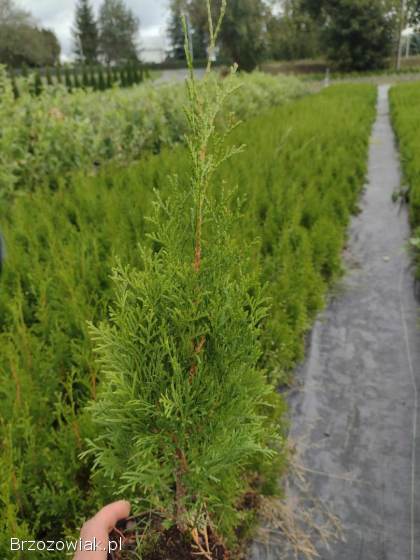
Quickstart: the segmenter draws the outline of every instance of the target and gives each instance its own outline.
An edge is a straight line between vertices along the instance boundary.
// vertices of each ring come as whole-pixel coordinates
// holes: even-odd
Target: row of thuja
[[[414,253],[417,262],[416,277],[418,283],[420,279],[420,155],[420,138],[418,132],[420,125],[420,86],[416,83],[404,84],[393,87],[390,92],[392,120],[399,143],[403,170],[407,184],[403,188],[401,192],[396,194],[410,203],[410,219],[413,230],[413,235],[410,241],[410,245]]]
[[[131,87],[137,85],[150,78],[150,73],[148,68],[138,64],[132,64],[121,67],[85,66],[80,68],[67,66],[64,67],[58,66],[50,68],[30,70],[25,67],[18,71],[11,72],[10,77],[13,89],[15,99],[20,97],[22,87],[27,89],[33,96],[37,96],[41,95],[45,88],[57,85],[63,85],[69,93],[76,89],[82,88],[87,90],[100,91],[104,91],[110,89],[116,85],[123,88]]]

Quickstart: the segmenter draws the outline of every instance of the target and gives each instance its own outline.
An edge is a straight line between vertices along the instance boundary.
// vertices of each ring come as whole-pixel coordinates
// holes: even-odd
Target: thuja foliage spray
[[[189,103],[185,110],[190,130],[186,139],[190,155],[191,169],[189,182],[181,183],[176,176],[171,178],[171,195],[164,201],[157,192],[150,224],[151,232],[141,248],[142,266],[138,270],[119,264],[113,271],[115,294],[108,321],[90,328],[103,376],[98,397],[90,407],[96,431],[88,452],[94,456],[94,465],[109,481],[116,495],[128,498],[142,511],[158,512],[165,520],[165,526],[173,525],[183,532],[195,536],[209,527],[221,537],[230,538],[240,516],[237,510],[238,501],[248,487],[251,467],[274,455],[275,429],[266,416],[275,393],[258,364],[261,355],[260,334],[267,309],[259,279],[259,271],[250,262],[250,252],[233,233],[235,222],[241,218],[234,185],[214,185],[214,174],[223,162],[241,151],[242,147],[226,145],[226,138],[236,125],[232,117],[226,124],[217,121],[226,100],[236,91],[235,80],[219,80],[212,74],[210,59],[203,81],[195,78],[187,37],[185,48],[189,69],[187,87]],[[211,53],[216,43],[226,6],[224,1],[214,27],[210,3],[207,2]]]

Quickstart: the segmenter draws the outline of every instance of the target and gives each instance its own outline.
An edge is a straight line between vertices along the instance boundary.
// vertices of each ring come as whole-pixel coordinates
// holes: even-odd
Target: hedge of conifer
[[[83,88],[84,90],[103,91],[110,89],[116,86],[123,88],[131,87],[140,84],[150,76],[148,69],[138,65],[130,65],[123,67],[104,67],[100,66],[66,67],[57,66],[53,68],[48,67],[42,70],[35,70],[30,74],[27,68],[16,71],[10,72],[10,78],[13,90],[14,98],[18,99],[25,91],[36,97],[40,96],[46,89],[56,85],[63,85],[70,94],[75,89]]]
[[[197,277],[191,273],[192,236],[189,218],[170,229],[173,207],[167,205],[176,181],[187,191],[192,177],[189,151],[181,146],[148,157],[123,170],[114,164],[94,175],[78,174],[58,181],[53,193],[48,187],[17,198],[0,211],[8,255],[0,282],[0,364],[1,510],[0,547],[7,559],[10,535],[23,538],[56,538],[76,534],[80,523],[119,488],[126,497],[139,498],[132,465],[123,473],[116,472],[119,485],[110,484],[105,475],[112,473],[112,454],[101,458],[99,437],[106,432],[108,406],[110,423],[124,407],[118,382],[112,379],[100,414],[85,405],[103,393],[104,373],[137,369],[159,347],[156,358],[176,373],[183,364],[177,359],[195,349],[197,363],[188,365],[193,380],[182,388],[187,402],[190,389],[198,392],[203,413],[230,414],[228,401],[213,403],[215,391],[204,383],[206,360],[201,360],[209,327],[209,308],[220,338],[208,337],[214,353],[222,361],[215,368],[243,365],[244,387],[256,391],[265,410],[269,406],[277,434],[286,435],[285,403],[272,390],[263,397],[270,383],[285,383],[294,364],[302,357],[304,335],[323,303],[328,286],[340,272],[340,257],[351,212],[355,210],[365,176],[368,141],[375,110],[376,89],[367,85],[345,85],[269,110],[239,126],[229,140],[231,146],[248,145],[242,153],[222,164],[212,179],[213,195],[225,214],[211,213],[206,217],[207,258],[197,292]],[[188,449],[188,462],[194,465],[185,484],[202,487],[199,504],[205,503],[226,538],[235,538],[232,529],[242,518],[235,508],[236,500],[258,472],[263,492],[272,493],[284,458],[280,446],[274,469],[264,458],[261,424],[255,423],[253,440],[242,438],[232,451],[245,447],[240,484],[232,480],[231,458],[224,448],[206,449],[205,464],[200,463],[200,447],[206,439],[197,431]],[[170,480],[165,467],[150,461],[142,474],[144,499],[160,510],[176,509],[171,488],[172,504],[162,500]],[[161,379],[165,387],[158,399],[162,423],[184,420],[185,434],[194,429],[175,401],[171,380]],[[246,422],[250,401],[241,401],[234,372],[225,371],[234,401]],[[95,442],[96,458],[104,468],[92,479],[93,455],[79,456],[88,449],[87,440]],[[222,446],[229,446],[217,417],[207,419]],[[177,328],[187,347],[174,349],[167,334]],[[161,315],[151,308],[159,301],[167,322],[160,325],[161,339],[152,338]],[[95,343],[102,356],[100,364],[94,359],[88,324],[94,325]],[[162,249],[167,248],[186,256],[176,266]],[[236,194],[226,201],[224,184],[239,186]],[[138,339],[150,355],[137,355],[132,346]],[[181,462],[176,439],[166,444]],[[176,212],[189,207],[189,199],[178,199]],[[250,299],[245,306],[234,303],[245,291]],[[125,430],[119,444],[121,453],[131,434]],[[148,448],[143,440],[137,450],[141,456]],[[98,327],[107,318],[113,327]],[[201,411],[195,409],[191,417],[197,420]],[[147,416],[154,412],[144,407],[141,413]],[[194,511],[194,503],[186,503],[187,511]],[[111,267],[118,266],[111,280]],[[132,328],[141,321],[141,331]],[[124,346],[123,354],[114,351]]]
[[[410,208],[410,219],[413,229],[413,236],[411,240],[411,244],[418,263],[417,270],[417,277],[420,281],[420,155],[420,138],[418,133],[420,126],[420,86],[416,83],[411,84],[403,84],[393,87],[390,92],[391,109],[393,125],[399,142],[403,172],[407,182],[408,192],[395,193],[408,199]]]

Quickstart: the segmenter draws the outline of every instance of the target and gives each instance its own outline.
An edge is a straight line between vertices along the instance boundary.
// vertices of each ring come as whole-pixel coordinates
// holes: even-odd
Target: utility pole
[[[397,72],[401,69],[401,65],[403,46],[403,32],[405,27],[406,21],[406,16],[407,0],[401,0],[401,4],[399,22],[399,36],[397,57],[396,68]]]

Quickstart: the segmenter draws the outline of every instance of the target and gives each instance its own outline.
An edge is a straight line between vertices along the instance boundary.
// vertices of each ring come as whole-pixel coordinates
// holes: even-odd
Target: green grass
[[[137,244],[148,244],[146,215],[150,214],[156,188],[163,198],[172,190],[168,175],[176,172],[182,185],[190,176],[187,153],[181,145],[123,169],[108,165],[98,176],[79,174],[58,182],[54,192],[46,188],[21,196],[0,210],[0,223],[8,248],[8,258],[0,283],[0,408],[1,472],[0,503],[3,513],[0,528],[0,549],[8,559],[9,536],[56,538],[76,533],[81,520],[110,497],[102,480],[90,480],[91,464],[77,458],[86,447],[85,438],[95,435],[85,404],[95,396],[101,377],[93,359],[86,323],[105,319],[111,296],[110,271],[117,258],[123,263],[142,267]],[[367,85],[333,86],[322,93],[266,111],[237,128],[232,141],[249,145],[245,153],[224,165],[214,183],[217,189],[222,177],[230,184],[237,184],[244,216],[233,235],[252,246],[255,267],[261,268],[271,306],[263,340],[264,354],[261,361],[269,377],[279,383],[287,382],[294,364],[303,357],[304,337],[318,311],[322,308],[327,289],[341,271],[340,258],[351,213],[355,208],[365,177],[368,142],[375,111],[376,89]]]

